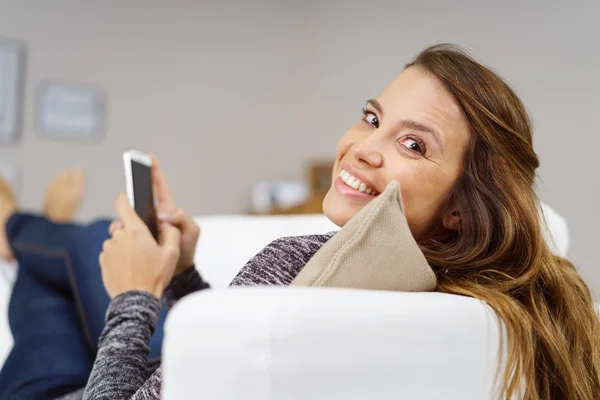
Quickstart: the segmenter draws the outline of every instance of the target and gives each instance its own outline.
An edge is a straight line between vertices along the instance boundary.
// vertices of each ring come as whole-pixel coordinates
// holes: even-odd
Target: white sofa
[[[167,321],[163,351],[164,375],[163,398],[167,400],[207,399],[248,400],[271,399],[411,399],[480,400],[497,398],[498,381],[494,379],[497,366],[503,363],[498,359],[499,325],[490,308],[474,299],[437,293],[400,293],[334,289],[286,288],[238,288],[202,292],[185,297],[172,311]],[[205,277],[218,289],[226,287],[243,263],[275,237],[328,231],[336,228],[321,216],[297,217],[238,217],[207,217],[198,220],[203,231],[197,254],[197,266]],[[565,255],[569,245],[568,231],[565,221],[548,207],[545,212],[550,225],[557,253]]]
[[[490,310],[477,300],[435,293],[398,293],[332,289],[284,288],[241,288],[223,291],[245,262],[272,240],[284,236],[325,232],[338,229],[322,215],[298,216],[242,216],[227,215],[197,218],[203,230],[197,253],[196,266],[215,289],[186,297],[177,305],[168,318],[164,348],[164,377],[163,398],[169,400],[204,399],[399,399],[493,399],[494,372],[497,364],[498,324]],[[13,341],[5,318],[11,284],[0,278],[0,307],[4,311],[0,318],[0,366],[8,353]],[[565,255],[569,246],[569,237],[565,220],[548,208],[546,212],[558,254]]]

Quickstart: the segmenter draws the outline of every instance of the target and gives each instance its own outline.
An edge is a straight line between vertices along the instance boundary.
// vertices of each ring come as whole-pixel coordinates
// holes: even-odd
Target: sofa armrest
[[[469,298],[437,293],[400,293],[318,288],[236,288],[223,291],[205,291],[183,298],[171,312],[167,320],[163,356],[163,398],[167,400],[205,399],[366,399],[443,399],[478,400],[494,398],[499,340],[499,326],[495,314],[482,302]]]

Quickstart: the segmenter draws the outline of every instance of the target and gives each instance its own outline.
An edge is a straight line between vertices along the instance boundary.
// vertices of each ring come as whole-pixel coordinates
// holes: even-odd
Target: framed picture
[[[17,141],[21,131],[23,91],[26,47],[22,42],[16,40],[0,38],[0,143],[11,143]]]
[[[91,141],[99,140],[103,136],[105,127],[106,98],[104,89],[97,85],[51,81],[45,81],[38,86],[37,95],[37,128],[38,134],[46,138],[62,140]]]

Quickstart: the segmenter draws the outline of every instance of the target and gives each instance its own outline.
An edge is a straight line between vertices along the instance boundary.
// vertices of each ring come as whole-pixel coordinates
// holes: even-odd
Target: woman
[[[339,140],[331,188],[324,201],[324,210],[328,217],[341,227],[393,180],[400,181],[406,217],[410,230],[437,276],[441,292],[470,296],[486,301],[505,322],[508,334],[508,365],[502,376],[506,398],[522,390],[525,399],[594,399],[600,391],[600,362],[599,323],[588,288],[570,262],[552,254],[543,239],[538,203],[533,187],[538,159],[532,147],[531,123],[520,100],[499,77],[453,46],[437,45],[425,50],[374,99],[368,101],[361,119]],[[187,293],[207,287],[191,265],[198,232],[190,217],[176,209],[159,166],[153,171],[161,216],[161,241],[157,245],[123,196],[115,202],[120,220],[110,226],[111,239],[105,241],[100,259],[104,284],[112,299],[84,399],[112,398],[157,399],[160,387],[161,369],[150,375],[146,363],[149,339],[157,320],[161,296],[171,303]],[[276,240],[247,264],[231,284],[289,284],[312,255],[333,235],[329,234]],[[13,214],[7,224],[8,241],[20,264],[22,256],[13,244],[19,233],[20,214]],[[345,170],[344,181],[336,178]],[[67,398],[82,398],[79,393]]]

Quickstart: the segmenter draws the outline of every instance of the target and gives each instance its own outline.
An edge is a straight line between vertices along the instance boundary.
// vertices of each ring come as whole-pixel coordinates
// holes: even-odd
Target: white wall
[[[12,160],[22,165],[24,181],[22,196],[24,206],[33,207],[39,203],[45,182],[62,167],[80,163],[89,171],[88,197],[79,217],[84,219],[101,214],[111,214],[114,195],[124,189],[120,153],[128,145],[156,151],[162,159],[180,204],[192,213],[243,212],[247,210],[250,188],[257,179],[301,178],[309,158],[331,157],[339,135],[358,118],[364,100],[377,94],[414,54],[429,44],[442,41],[462,44],[512,82],[531,112],[535,123],[535,146],[541,158],[541,197],[569,219],[573,238],[571,257],[596,288],[600,289],[595,227],[600,226],[600,213],[596,208],[600,187],[595,157],[600,145],[600,135],[595,118],[600,88],[600,54],[597,50],[600,28],[594,17],[600,14],[598,1],[553,2],[549,1],[380,1],[349,0],[297,1],[136,1],[0,0],[0,35],[23,38],[29,46],[24,135],[19,146],[0,148],[0,160]],[[34,88],[40,79],[55,78],[101,84],[109,91],[108,132],[101,145],[70,144],[42,140],[34,134]]]

